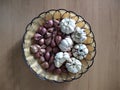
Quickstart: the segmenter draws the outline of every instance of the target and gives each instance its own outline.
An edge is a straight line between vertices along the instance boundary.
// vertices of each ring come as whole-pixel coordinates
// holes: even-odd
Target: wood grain
[[[119,60],[120,52],[120,0],[0,0],[0,90],[74,90],[120,90],[120,58]],[[63,8],[69,10],[71,10],[79,14],[85,18],[91,25],[96,38],[97,46],[97,53],[94,64],[89,71],[78,80],[72,81],[74,82],[58,84],[40,80],[34,76],[24,62],[23,59],[21,51],[21,42],[23,35],[24,34],[26,25],[35,17],[40,13],[47,10],[51,9],[53,8],[57,9],[59,8]]]

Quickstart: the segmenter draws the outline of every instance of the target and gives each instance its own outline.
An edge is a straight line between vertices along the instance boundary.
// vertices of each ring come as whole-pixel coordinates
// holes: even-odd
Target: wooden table
[[[0,90],[120,90],[120,58],[119,60],[120,52],[120,0],[0,0]],[[82,16],[91,24],[93,32],[95,33],[97,45],[97,54],[96,56],[94,65],[91,67],[89,71],[78,80],[72,81],[74,82],[58,84],[40,80],[34,76],[24,62],[23,59],[21,51],[21,42],[23,35],[24,34],[26,25],[35,17],[40,13],[47,10],[52,9],[52,8],[59,9],[57,8],[62,8],[74,11]]]

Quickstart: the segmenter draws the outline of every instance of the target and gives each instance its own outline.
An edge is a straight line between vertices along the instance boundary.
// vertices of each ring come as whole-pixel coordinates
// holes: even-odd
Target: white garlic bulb
[[[75,24],[75,20],[68,18],[64,18],[60,23],[61,31],[66,34],[70,34],[70,33],[74,32],[74,29],[76,25]]]
[[[77,28],[76,26],[75,31],[72,35],[72,39],[77,43],[81,43],[85,41],[87,39],[86,34],[84,31],[85,30],[78,27]]]
[[[68,53],[66,52],[58,52],[55,56],[55,58],[54,63],[57,68],[61,67],[62,65],[65,61],[69,61],[70,59],[70,57]]]
[[[63,51],[70,51],[73,45],[73,42],[71,38],[69,37],[67,37],[61,41],[59,45],[59,48]]]
[[[88,52],[88,47],[87,49],[86,45],[82,44],[78,44],[74,46],[72,50],[73,56],[76,57],[76,58],[81,60],[87,56]]]
[[[66,62],[66,67],[69,72],[74,73],[78,73],[81,69],[82,63],[77,59],[73,57],[72,57],[70,62]]]

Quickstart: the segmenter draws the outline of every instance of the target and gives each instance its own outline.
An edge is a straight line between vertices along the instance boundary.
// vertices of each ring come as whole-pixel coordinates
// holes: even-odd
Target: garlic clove
[[[55,59],[59,58],[63,58],[63,52],[60,52],[56,54]]]
[[[69,61],[70,60],[70,56],[69,53],[65,52],[64,53],[64,59],[68,60]]]
[[[79,49],[79,45],[75,45],[74,47],[75,49]]]
[[[69,46],[72,46],[73,44],[73,42],[71,38],[69,37],[70,38],[66,38],[66,40]]]

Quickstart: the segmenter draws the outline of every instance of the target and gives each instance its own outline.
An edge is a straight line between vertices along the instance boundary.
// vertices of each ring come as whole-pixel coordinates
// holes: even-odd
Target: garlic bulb
[[[76,44],[72,50],[73,56],[77,58],[78,59],[83,60],[81,59],[85,58],[88,53],[88,49],[87,49],[86,45],[82,44],[77,44],[77,46]]]
[[[70,62],[66,62],[66,67],[68,71],[72,73],[76,73],[80,71],[81,69],[82,63],[77,59],[73,57],[72,57]]]
[[[61,41],[59,45],[59,48],[63,51],[70,51],[73,45],[73,42],[71,38],[69,37],[67,37]]]
[[[68,18],[64,18],[60,23],[61,31],[66,34],[70,34],[70,33],[74,32],[74,29],[76,25],[75,24],[75,20]]]
[[[72,39],[77,43],[81,43],[85,41],[87,39],[86,34],[84,31],[85,30],[78,27],[77,28],[76,26],[75,31],[72,35]]]
[[[55,56],[55,58],[54,63],[57,68],[61,67],[62,65],[65,61],[69,61],[70,59],[70,57],[68,53],[66,52],[58,52]]]

